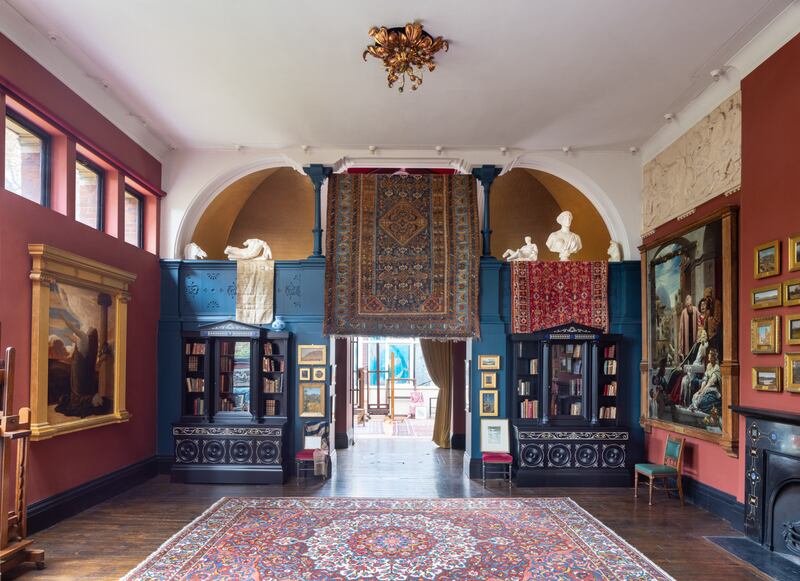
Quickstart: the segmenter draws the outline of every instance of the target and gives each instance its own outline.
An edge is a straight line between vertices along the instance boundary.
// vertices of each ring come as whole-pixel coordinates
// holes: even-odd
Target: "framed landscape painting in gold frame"
[[[780,248],[780,240],[776,240],[756,246],[754,250],[754,278],[759,279],[766,278],[780,274],[781,261]]]
[[[318,345],[302,344],[298,346],[298,365],[325,365],[327,361],[326,360],[327,345]]]
[[[785,354],[784,377],[785,388],[787,392],[800,393],[800,352],[795,353],[789,353]]]
[[[755,354],[774,354],[779,353],[781,349],[780,336],[780,315],[765,317],[759,317],[751,319],[751,352]]]
[[[44,244],[29,244],[28,249],[33,265],[30,277],[32,281],[31,382],[31,428],[33,440],[40,440],[59,435],[125,421],[130,417],[126,409],[126,354],[128,287],[137,278],[134,274]]]
[[[730,456],[738,456],[738,421],[729,406],[738,405],[738,265],[735,259],[738,242],[738,208],[727,207],[661,236],[655,236],[641,247],[643,359],[641,363],[641,424],[647,432],[654,427],[716,443]],[[693,401],[691,385],[707,386],[702,401]],[[699,357],[703,363],[691,367],[687,376],[684,362],[693,363]]]
[[[496,390],[480,390],[479,395],[480,416],[499,416],[499,392]]]
[[[786,344],[790,345],[800,345],[800,314],[785,315],[786,324],[785,335]]]
[[[783,284],[783,306],[795,306],[800,305],[800,278],[786,281]]]
[[[778,284],[769,285],[756,288],[751,291],[751,306],[755,309],[762,309],[780,306],[782,305],[782,286],[779,282]]]
[[[788,271],[800,271],[800,234],[788,238]]]
[[[500,370],[500,355],[478,355],[478,366],[479,370]]]
[[[493,389],[497,388],[497,374],[492,372],[482,372],[481,375],[482,378],[481,387],[485,389]]]
[[[300,383],[298,386],[299,395],[298,400],[298,411],[300,417],[325,417],[326,413],[326,402],[327,396],[325,383],[312,382],[314,383]]]
[[[754,390],[761,391],[780,392],[782,388],[781,383],[781,366],[759,366],[752,369],[752,385]]]

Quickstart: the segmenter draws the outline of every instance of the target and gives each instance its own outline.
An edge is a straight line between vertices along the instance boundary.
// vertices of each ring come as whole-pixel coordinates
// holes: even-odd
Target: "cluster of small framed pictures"
[[[298,345],[298,367],[299,371],[298,378],[298,408],[300,417],[325,417],[327,393],[326,383],[327,375],[326,369],[327,359],[327,350],[325,345]]]
[[[784,366],[753,366],[752,379],[753,388],[760,391],[780,392],[785,386],[786,391],[800,393],[800,352],[784,353]],[[800,306],[800,277],[781,282],[752,289],[751,296],[751,304],[754,309],[763,309],[784,306]],[[754,317],[751,321],[751,352],[755,354],[780,354],[783,350],[781,315]],[[780,239],[757,246],[754,251],[754,277],[759,280],[781,274],[781,244]],[[800,313],[785,315],[785,341],[787,345],[800,345]],[[800,271],[800,235],[788,238],[788,272]]]
[[[478,368],[481,373],[481,389],[479,393],[480,416],[498,416],[499,412],[499,395],[497,379],[501,359],[500,355],[479,355],[478,360]]]

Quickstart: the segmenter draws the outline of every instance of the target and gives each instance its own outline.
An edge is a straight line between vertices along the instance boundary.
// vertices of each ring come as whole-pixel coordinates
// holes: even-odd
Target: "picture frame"
[[[779,314],[774,316],[758,317],[751,319],[751,341],[750,339],[751,352],[755,354],[776,354],[781,352],[781,323]]]
[[[800,352],[794,353],[786,353],[784,356],[784,379],[785,389],[787,392],[800,393]]]
[[[310,381],[311,379],[311,368],[309,367],[300,367],[299,370],[299,381]]]
[[[499,416],[499,390],[480,390],[479,395],[480,416]]]
[[[509,419],[481,419],[480,424],[480,452],[510,453],[509,423]]]
[[[785,340],[787,345],[800,345],[800,314],[785,315],[786,326],[785,333]]]
[[[739,385],[738,320],[738,207],[728,206],[677,225],[664,233],[648,237],[641,248],[642,340],[640,424],[647,433],[654,428],[714,443],[731,457],[738,457],[739,421],[730,406],[738,404]],[[692,338],[692,330],[706,330],[708,342],[703,359],[713,361],[712,374],[714,393],[707,393],[697,410],[691,407],[693,402],[687,402],[691,389],[684,390],[681,375],[682,362],[698,352],[699,335]],[[703,382],[708,362],[692,371],[689,384]],[[697,327],[690,325],[694,318],[693,308],[697,308]]]
[[[312,375],[312,380],[316,382],[324,382],[326,379],[326,367],[313,367],[311,371]]]
[[[780,306],[782,305],[782,286],[779,282],[778,284],[768,285],[756,288],[751,291],[751,305],[753,309],[762,309]]]
[[[39,440],[101,426],[128,421],[130,417],[126,404],[127,305],[131,298],[128,286],[135,281],[137,275],[45,244],[30,244],[27,249],[32,260],[32,311],[30,399],[32,440]],[[91,365],[75,363],[89,360]]]
[[[759,366],[752,369],[752,386],[754,390],[760,391],[779,392],[782,390],[781,379],[781,366]]]
[[[302,345],[298,345],[298,365],[325,365],[327,361],[327,345],[320,345],[304,344]]]
[[[800,271],[800,234],[798,234],[788,238],[788,271],[792,272],[796,271]]]
[[[326,413],[326,402],[327,396],[325,383],[311,382],[307,383],[302,383],[298,384],[298,412],[300,417],[325,417]]]
[[[754,250],[754,279],[762,279],[780,274],[781,265],[780,240],[774,240],[769,242],[756,246]]]
[[[783,306],[795,306],[800,305],[800,278],[785,281],[783,284]]]
[[[500,355],[479,355],[478,360],[478,366],[479,370],[500,370]]]
[[[497,374],[490,372],[481,372],[481,387],[484,389],[497,389]]]

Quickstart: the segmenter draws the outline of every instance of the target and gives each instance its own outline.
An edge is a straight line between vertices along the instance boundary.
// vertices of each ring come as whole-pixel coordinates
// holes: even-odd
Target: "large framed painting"
[[[32,439],[39,440],[63,434],[129,420],[125,404],[126,350],[128,287],[136,278],[134,274],[46,245],[32,243],[28,248],[33,264],[31,275],[32,284],[31,421]]]
[[[738,454],[738,426],[729,407],[738,403],[737,322],[737,212],[735,208],[727,208],[674,234],[649,242],[642,247],[643,360],[641,366],[642,403],[641,423],[646,430],[656,427],[719,443],[731,457]]]

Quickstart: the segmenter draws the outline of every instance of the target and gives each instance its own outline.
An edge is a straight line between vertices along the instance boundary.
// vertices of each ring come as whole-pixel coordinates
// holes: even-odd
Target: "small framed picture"
[[[760,391],[781,392],[781,367],[754,367],[752,371],[752,379],[753,389]]]
[[[325,417],[326,405],[326,384],[322,383],[301,383],[299,386],[299,396],[298,400],[299,414],[302,417]]]
[[[481,372],[481,387],[485,389],[497,389],[497,374],[490,372]]]
[[[312,370],[312,381],[326,381],[326,367],[313,367]]]
[[[798,234],[788,239],[788,267],[789,271],[800,271],[800,234]]]
[[[298,365],[326,365],[326,345],[298,345]]]
[[[478,368],[481,370],[500,370],[500,355],[479,355],[478,360]]]
[[[751,320],[751,352],[755,354],[775,354],[781,352],[780,329],[780,316],[776,316],[755,318]]]
[[[783,283],[783,306],[793,306],[800,305],[800,279],[793,279]]]
[[[786,315],[786,343],[789,345],[800,345],[800,314],[795,315]]]
[[[784,376],[785,388],[787,392],[800,393],[800,352],[796,353],[789,353],[785,354]]]
[[[480,444],[480,448],[481,452],[509,453],[510,449],[509,428],[509,423],[508,419],[481,419]]]
[[[480,390],[479,394],[480,400],[480,416],[498,416],[499,404],[499,391],[495,390]]]
[[[309,367],[300,367],[299,370],[299,381],[310,381],[311,379],[311,368]]]
[[[753,289],[751,292],[751,304],[754,309],[760,309],[774,307],[782,305],[782,284],[776,284]]]
[[[758,279],[774,276],[780,274],[780,240],[776,240],[757,246],[754,251],[754,277]]]

